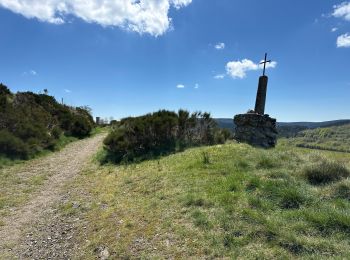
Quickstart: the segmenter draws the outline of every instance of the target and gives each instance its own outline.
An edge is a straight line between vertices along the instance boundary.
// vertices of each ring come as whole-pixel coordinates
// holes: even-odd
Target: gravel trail
[[[4,258],[16,256],[16,258],[25,258],[20,250],[28,246],[22,243],[27,243],[25,237],[29,235],[25,233],[28,229],[37,227],[40,222],[50,219],[56,218],[52,207],[56,204],[63,200],[67,193],[64,189],[64,186],[71,181],[83,170],[86,165],[101,146],[105,134],[100,134],[93,137],[75,142],[68,145],[63,149],[46,157],[24,163],[18,170],[25,176],[31,176],[43,171],[48,172],[48,178],[37,192],[31,194],[28,202],[21,206],[12,209],[12,213],[4,218],[0,227],[0,258]],[[53,227],[58,223],[52,223]],[[36,230],[32,233],[35,235]],[[37,230],[40,234],[40,230]]]

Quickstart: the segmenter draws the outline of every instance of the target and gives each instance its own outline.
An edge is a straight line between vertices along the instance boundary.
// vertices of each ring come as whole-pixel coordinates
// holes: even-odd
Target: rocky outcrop
[[[235,138],[238,142],[242,142],[247,143],[253,146],[261,147],[266,148],[274,148],[277,142],[277,137],[276,120],[268,116],[270,115],[261,115],[253,112],[251,113],[235,115],[234,119],[234,123],[236,127],[235,132]]]

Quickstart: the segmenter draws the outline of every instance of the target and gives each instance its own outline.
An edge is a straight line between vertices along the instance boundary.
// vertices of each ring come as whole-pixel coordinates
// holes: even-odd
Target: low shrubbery
[[[178,113],[162,110],[152,114],[148,114],[140,117],[132,118],[125,118],[118,123],[104,141],[105,146],[108,152],[108,158],[113,158],[113,162],[129,161],[137,159],[142,159],[171,153],[191,146],[206,145],[210,145],[219,143],[223,143],[231,136],[228,130],[218,129],[215,122],[208,113],[201,113],[199,112],[190,114],[190,113],[181,109]]]
[[[19,92],[14,94],[4,85],[0,84],[0,156],[4,156],[13,159],[27,159],[46,149],[52,150],[56,149],[56,145],[63,134],[68,137],[73,136],[78,138],[82,138],[89,135],[93,127],[94,121],[87,108],[79,108],[69,107],[58,103],[53,97],[46,94],[37,94],[30,92]]]
[[[346,178],[350,176],[350,171],[344,165],[337,162],[327,161],[323,161],[323,162],[316,164],[313,165],[306,168],[305,167],[304,173],[307,179],[311,184],[316,185],[322,185],[341,180],[341,179]]]

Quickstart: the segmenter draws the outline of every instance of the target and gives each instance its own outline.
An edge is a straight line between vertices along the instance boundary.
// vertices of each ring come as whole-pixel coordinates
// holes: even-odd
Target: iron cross
[[[264,61],[263,61],[259,64],[264,64],[263,71],[263,76],[265,76],[266,65],[267,63],[271,63],[271,60],[267,60],[267,53],[265,53],[265,57]]]

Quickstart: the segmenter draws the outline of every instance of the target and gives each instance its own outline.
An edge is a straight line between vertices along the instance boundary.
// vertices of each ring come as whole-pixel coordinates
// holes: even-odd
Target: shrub
[[[19,92],[13,95],[6,86],[0,84],[0,118],[1,144],[0,153],[10,158],[18,158],[25,159],[45,149],[54,149],[57,142],[63,133],[68,136],[84,137],[90,134],[93,126],[93,121],[89,108],[79,108],[69,107],[58,103],[55,98],[44,94],[37,94],[30,92]]]
[[[62,133],[62,130],[58,127],[54,127],[51,132],[51,135],[54,137],[52,138],[59,139]]]
[[[10,133],[6,130],[1,130],[0,133],[0,154],[2,154],[12,159],[26,159],[28,158],[30,153],[28,147],[22,140]]]
[[[309,182],[310,183],[314,185],[322,185],[341,180],[341,179],[346,178],[350,176],[350,171],[342,164],[335,162],[327,161],[323,161],[323,162],[313,165],[304,169],[304,174]]]
[[[88,136],[92,130],[93,126],[91,122],[86,118],[82,116],[78,115],[80,116],[76,116],[76,117],[73,124],[72,123],[71,131],[71,135],[75,137],[82,138]]]
[[[181,110],[177,113],[165,110],[161,110],[157,112],[134,118],[126,118],[114,125],[113,129],[104,141],[105,147],[109,153],[108,158],[113,158],[115,162],[138,160],[149,158],[156,156],[163,155],[182,150],[186,147],[200,145],[207,145],[215,143],[214,133],[217,131],[215,123],[208,113],[203,113],[197,112],[190,115],[187,111]]]
[[[227,129],[217,129],[214,134],[214,142],[217,144],[224,144],[227,140],[232,138],[232,133]]]

